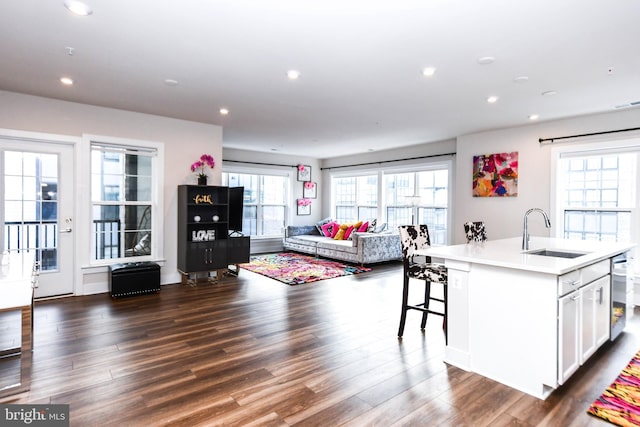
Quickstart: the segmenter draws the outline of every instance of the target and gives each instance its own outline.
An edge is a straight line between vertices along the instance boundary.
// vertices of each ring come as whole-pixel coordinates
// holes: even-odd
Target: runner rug
[[[616,379],[590,407],[587,412],[608,421],[613,424],[621,426],[640,426],[640,351],[638,351],[634,357]]]
[[[251,257],[250,263],[240,264],[241,268],[260,274],[279,281],[289,285],[297,285],[327,279],[371,271],[371,268],[356,266],[294,253],[279,253]]]

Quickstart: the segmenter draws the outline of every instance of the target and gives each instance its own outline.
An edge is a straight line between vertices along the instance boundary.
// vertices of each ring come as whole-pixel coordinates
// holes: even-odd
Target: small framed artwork
[[[499,153],[473,156],[473,174],[472,193],[473,197],[518,197],[518,152],[511,152],[509,153]]]
[[[311,201],[308,199],[297,199],[297,215],[310,215],[311,211]]]
[[[309,165],[303,165],[301,164],[297,166],[298,171],[297,172],[297,181],[310,181],[311,179],[311,166]]]
[[[303,185],[303,197],[306,198],[311,198],[313,199],[317,198],[317,184],[314,182],[310,181],[306,181]]]

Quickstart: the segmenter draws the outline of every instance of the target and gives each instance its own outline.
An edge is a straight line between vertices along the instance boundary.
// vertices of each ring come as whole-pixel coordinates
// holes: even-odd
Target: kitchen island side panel
[[[557,385],[557,276],[549,274],[521,271],[477,264],[473,264],[469,273],[469,342],[471,370],[485,376],[540,398],[545,398]]]

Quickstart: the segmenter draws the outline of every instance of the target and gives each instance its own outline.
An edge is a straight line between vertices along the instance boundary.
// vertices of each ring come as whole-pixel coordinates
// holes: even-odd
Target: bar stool
[[[467,243],[474,242],[483,242],[487,241],[486,229],[483,221],[479,221],[475,222],[468,222],[464,223],[464,227]]]
[[[447,335],[447,270],[444,265],[431,263],[430,257],[426,257],[425,262],[415,262],[414,255],[416,250],[430,247],[430,240],[427,224],[413,225],[399,226],[399,230],[402,249],[403,273],[404,271],[402,310],[398,333],[398,337],[402,338],[405,325],[407,311],[414,310],[422,312],[421,330],[425,329],[428,314],[443,316],[443,328],[445,335],[445,342]],[[414,305],[408,303],[410,279],[425,280],[425,287],[424,302]],[[443,298],[431,297],[431,283],[439,283],[443,285]],[[430,301],[436,301],[442,303],[444,307],[442,311],[430,310]]]

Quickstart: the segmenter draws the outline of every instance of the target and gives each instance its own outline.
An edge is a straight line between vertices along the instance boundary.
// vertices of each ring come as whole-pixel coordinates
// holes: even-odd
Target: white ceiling
[[[527,124],[530,114],[540,114],[540,121],[607,111],[640,100],[640,1],[636,0],[223,0],[87,0],[94,13],[86,17],[75,16],[62,6],[63,0],[2,0],[0,4],[0,89],[220,125],[224,127],[224,146],[323,158],[442,140],[477,131]],[[285,75],[288,69],[300,70],[301,78],[291,82]],[[426,65],[438,68],[433,78],[424,77],[421,72]],[[58,83],[61,76],[73,77],[75,84],[69,88]],[[477,60],[490,55],[496,62],[482,66]],[[500,96],[496,104],[485,102],[489,95]],[[218,112],[223,106],[231,112],[224,118]],[[526,83],[513,82],[519,76],[528,76]],[[166,78],[178,81],[176,87],[165,84]],[[557,91],[554,96],[542,96],[546,91]]]

